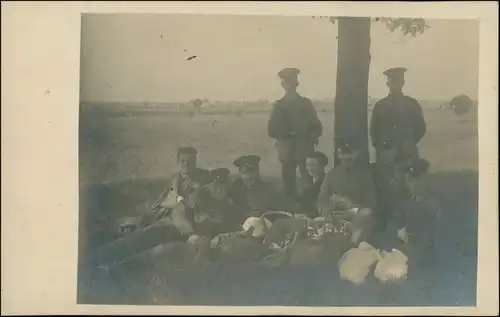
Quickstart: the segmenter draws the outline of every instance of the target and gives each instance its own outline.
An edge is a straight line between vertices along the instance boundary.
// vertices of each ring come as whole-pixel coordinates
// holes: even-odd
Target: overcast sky
[[[186,101],[196,98],[207,98],[211,100],[251,100],[266,99],[273,100],[281,97],[282,93],[276,73],[283,67],[296,67],[300,69],[300,94],[313,98],[332,98],[335,93],[337,43],[336,39],[337,27],[324,20],[316,20],[309,17],[165,15],[148,15],[136,14],[102,15],[85,15],[82,20],[81,101],[124,101],[133,102],[156,101]],[[374,97],[386,96],[387,90],[382,70],[392,67],[403,66],[407,68],[405,92],[419,99],[449,99],[455,95],[465,93],[477,99],[478,83],[479,25],[476,20],[429,20],[430,27],[425,34],[416,37],[404,36],[399,32],[391,33],[383,24],[373,23],[371,33],[371,61],[369,94]],[[199,56],[191,61],[185,59],[192,55]]]

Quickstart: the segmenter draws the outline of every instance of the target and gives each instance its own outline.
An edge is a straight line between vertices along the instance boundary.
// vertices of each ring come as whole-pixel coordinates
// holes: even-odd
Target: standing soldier
[[[296,199],[296,175],[297,167],[299,167],[301,177],[304,181],[309,183],[312,181],[306,170],[305,161],[306,157],[314,152],[315,145],[317,145],[322,132],[322,125],[318,117],[315,109],[310,99],[300,96],[297,92],[297,88],[299,84],[297,77],[300,71],[295,68],[287,68],[280,71],[278,75],[281,79],[281,83],[286,95],[275,103],[268,124],[268,133],[270,137],[276,140],[276,145],[278,152],[278,157],[282,166],[281,173],[285,193],[294,203]]]
[[[409,162],[419,157],[417,144],[422,139],[426,132],[426,124],[421,107],[417,100],[403,94],[402,89],[405,83],[404,75],[406,68],[390,68],[383,73],[387,76],[387,84],[390,90],[389,95],[376,103],[373,110],[371,118],[370,135],[373,144],[378,154],[383,138],[390,138],[396,140],[397,154],[397,159],[402,162]]]

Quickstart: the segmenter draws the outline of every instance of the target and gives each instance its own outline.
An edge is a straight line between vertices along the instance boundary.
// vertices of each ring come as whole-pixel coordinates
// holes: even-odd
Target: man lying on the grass
[[[359,153],[359,149],[354,140],[344,139],[339,139],[339,145],[337,154],[341,162],[339,166],[335,167],[328,172],[323,182],[318,198],[318,212],[329,221],[342,228],[346,226],[352,242],[355,246],[362,241],[369,242],[372,238],[372,234],[374,223],[374,212],[376,205],[376,195],[374,182],[370,170],[367,166],[361,166],[356,163]]]
[[[152,206],[152,212],[145,215],[137,222],[135,230],[112,242],[100,248],[92,257],[92,262],[97,265],[114,261],[120,261],[139,252],[153,247],[159,244],[171,241],[195,241],[199,236],[195,234],[194,215],[196,193],[199,188],[209,183],[213,175],[208,170],[197,168],[197,150],[191,147],[183,147],[178,149],[177,156],[179,171],[172,176],[171,186],[162,192],[160,196]]]

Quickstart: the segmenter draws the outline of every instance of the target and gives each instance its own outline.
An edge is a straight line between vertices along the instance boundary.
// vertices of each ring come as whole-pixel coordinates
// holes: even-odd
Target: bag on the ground
[[[353,248],[344,253],[339,262],[339,266],[340,278],[351,282],[355,284],[362,284],[366,279],[373,264],[377,262],[379,258],[378,254],[378,250],[371,245],[365,242],[361,242],[357,248]]]
[[[375,277],[382,282],[390,282],[400,280],[407,280],[408,264],[408,257],[401,251],[393,248],[391,252],[383,251],[379,253],[379,260],[375,268],[374,273]]]

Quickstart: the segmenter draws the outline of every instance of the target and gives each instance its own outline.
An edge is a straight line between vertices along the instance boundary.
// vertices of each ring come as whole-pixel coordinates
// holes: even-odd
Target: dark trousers
[[[281,163],[281,173],[284,190],[285,194],[290,200],[295,201],[297,198],[297,166],[300,173],[301,181],[312,183],[312,178],[307,172],[305,163],[305,159],[297,160],[293,158],[288,158]]]
[[[175,227],[170,224],[159,222],[145,228],[136,230],[101,247],[92,257],[92,262],[94,265],[109,264],[115,262],[120,262],[141,252],[167,242],[176,241],[183,239],[180,233]]]

